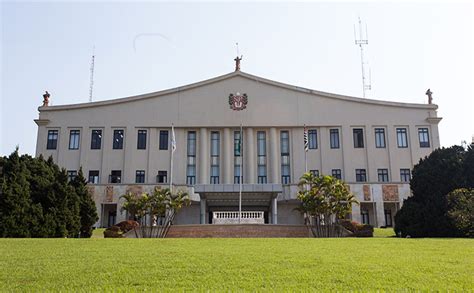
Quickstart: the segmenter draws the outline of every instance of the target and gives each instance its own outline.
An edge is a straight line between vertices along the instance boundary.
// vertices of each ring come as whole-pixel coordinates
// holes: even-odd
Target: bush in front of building
[[[114,225],[108,228],[104,231],[104,238],[123,238],[123,236],[124,232],[120,229],[120,227]]]
[[[474,188],[474,145],[470,145],[467,150],[459,146],[437,149],[414,166],[413,175],[410,184],[413,195],[405,200],[402,207],[395,216],[395,233],[402,237],[473,237],[468,235],[461,229],[457,227],[453,218],[449,216],[450,208],[448,198],[449,193],[459,188]]]
[[[374,231],[374,227],[371,225],[366,224],[362,224],[357,222],[345,219],[340,221],[341,226],[348,230],[348,231],[353,232],[351,236],[356,237],[373,237]]]
[[[111,227],[107,228],[104,232],[104,238],[122,238],[124,234],[128,232],[136,229],[139,227],[139,223],[136,221],[131,220],[127,220],[119,223]]]
[[[17,148],[9,157],[0,157],[0,166],[3,172],[0,178],[0,237],[75,237],[89,237],[92,226],[98,218],[94,203],[86,189],[84,180],[74,185],[69,181],[65,170],[58,167],[51,158],[44,160],[42,156],[35,158],[28,155],[19,156]]]
[[[139,223],[137,221],[129,220],[125,220],[127,221],[123,221],[115,225],[115,226],[119,227],[121,231],[125,233],[132,230],[137,228],[139,227]]]

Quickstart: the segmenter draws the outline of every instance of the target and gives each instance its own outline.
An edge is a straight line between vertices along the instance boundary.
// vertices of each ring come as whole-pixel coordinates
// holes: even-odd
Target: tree
[[[140,236],[135,228],[136,237],[153,238],[151,237],[165,238],[177,213],[183,206],[188,205],[190,202],[187,192],[179,191],[173,194],[168,188],[164,189],[160,189],[156,188],[152,194],[144,193],[140,195],[135,195],[131,193],[121,196],[124,200],[122,207],[122,209],[128,212],[140,225]]]
[[[90,238],[92,235],[93,225],[99,220],[98,216],[96,206],[94,201],[87,188],[87,182],[83,174],[82,168],[80,168],[77,176],[71,182],[72,187],[74,188],[75,192],[79,199],[80,228],[80,238]]]
[[[395,232],[403,237],[451,237],[458,236],[459,232],[448,215],[448,193],[458,188],[467,187],[473,181],[467,176],[472,176],[474,168],[472,165],[473,150],[471,145],[467,153],[461,146],[454,146],[449,148],[443,148],[435,150],[427,157],[420,159],[419,163],[413,167],[413,177],[410,184],[413,196],[405,200],[402,207],[395,216]]]
[[[474,188],[474,144],[471,144],[467,149],[464,160],[463,165],[463,170],[465,181],[464,187],[469,188]]]
[[[460,232],[459,235],[474,238],[474,189],[461,188],[453,191],[448,194],[448,216],[451,220],[456,228]]]
[[[51,187],[55,177],[53,169],[44,159],[42,155],[37,158],[33,158],[28,155],[24,155],[20,158],[26,165],[29,171],[27,179],[30,187],[30,197],[33,204],[38,210],[36,214],[37,218],[37,225],[33,225],[30,227],[31,231],[31,237],[50,237],[54,235],[57,227],[55,214],[54,213],[52,195]]]
[[[351,193],[347,185],[341,181],[331,176],[316,176],[311,173],[305,173],[301,178],[299,184],[300,190],[297,197],[301,200],[301,205],[299,209],[305,216],[305,223],[310,226],[312,232],[315,237],[340,237],[342,234],[342,228],[338,222],[351,212],[353,203],[358,204],[357,200]]]
[[[27,178],[29,172],[24,163],[20,159],[18,152],[18,148],[7,158],[1,159],[3,175],[0,179],[1,188],[0,197],[0,235],[3,237],[31,237],[30,225],[34,225],[34,218],[32,212],[32,203],[29,194],[29,186]]]
[[[91,199],[82,200],[87,191],[85,187],[85,181],[81,171],[82,181],[74,188],[72,182],[68,182],[68,178],[65,170],[58,167],[51,157],[46,161],[41,156],[34,158],[28,155],[18,155],[18,149],[8,157],[0,157],[0,168],[2,172],[0,179],[0,237],[77,237],[80,231],[85,231],[84,236],[89,230],[81,228],[87,226],[93,218],[97,219],[97,213]]]

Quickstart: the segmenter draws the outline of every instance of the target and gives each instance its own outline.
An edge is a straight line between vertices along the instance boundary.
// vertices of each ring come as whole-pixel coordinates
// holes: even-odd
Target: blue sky
[[[242,71],[282,82],[323,91],[362,97],[361,83],[360,51],[354,44],[353,27],[359,15],[368,26],[369,42],[366,56],[370,64],[372,79],[372,89],[368,94],[369,98],[404,102],[425,103],[427,98],[424,94],[428,87],[434,92],[434,100],[439,106],[441,145],[448,146],[470,140],[474,133],[473,44],[473,5],[468,2],[450,3],[311,3],[136,3],[25,3],[1,2],[1,52],[0,155],[9,154],[18,144],[22,153],[35,154],[37,126],[33,121],[38,115],[37,108],[41,103],[44,90],[50,91],[53,105],[87,102],[89,90],[89,68],[93,45],[96,54],[94,100],[112,99],[166,89],[210,78],[233,71],[236,41],[243,56]]]

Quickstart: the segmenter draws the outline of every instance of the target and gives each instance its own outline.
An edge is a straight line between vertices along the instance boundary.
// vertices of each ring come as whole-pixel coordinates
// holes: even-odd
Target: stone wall
[[[302,238],[310,237],[311,233],[306,226],[302,225],[241,225],[220,225],[210,224],[208,225],[173,225],[170,230],[167,238],[274,238],[279,237]]]

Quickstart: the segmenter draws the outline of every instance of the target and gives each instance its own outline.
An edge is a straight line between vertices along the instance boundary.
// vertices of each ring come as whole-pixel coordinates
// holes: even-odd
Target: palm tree
[[[130,193],[120,197],[124,199],[122,210],[125,210],[140,223],[140,227],[141,237],[148,238],[156,237],[159,238],[165,238],[178,211],[184,206],[190,204],[190,200],[188,195],[186,192],[179,190],[174,194],[172,194],[169,188],[163,189],[155,188],[153,194],[144,193],[138,196]],[[138,237],[137,231],[135,230],[136,236]]]
[[[331,176],[316,176],[308,172],[301,177],[299,184],[300,190],[297,198],[301,200],[301,205],[297,209],[305,215],[305,224],[309,226],[312,232],[315,237],[341,237],[343,229],[339,224],[339,220],[342,219],[351,211],[353,203],[359,204],[350,191],[348,186],[343,182]]]

